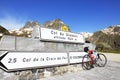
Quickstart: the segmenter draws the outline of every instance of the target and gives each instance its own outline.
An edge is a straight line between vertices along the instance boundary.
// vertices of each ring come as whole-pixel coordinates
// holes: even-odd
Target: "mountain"
[[[25,26],[20,29],[20,30],[29,28],[30,29],[35,27],[36,26],[40,26],[39,22],[37,21],[30,21],[26,22]]]
[[[65,24],[59,19],[56,19],[51,21],[47,21],[42,25],[37,21],[29,21],[25,24],[26,25],[21,28],[22,29],[14,30],[9,31],[11,35],[18,36],[31,37],[32,35],[31,36],[33,29],[33,28],[40,27],[40,26],[43,27],[54,29],[67,31],[71,31],[70,30],[69,26]]]
[[[42,25],[45,27],[54,29],[66,31],[70,31],[70,30],[69,26],[63,23],[61,19],[57,18],[59,19],[56,19],[51,21],[47,21]]]
[[[112,35],[116,34],[120,35],[120,25],[115,25],[117,26],[109,26],[109,27],[104,29],[104,30],[101,31],[106,34],[112,34],[110,35],[114,34]]]
[[[0,24],[0,40],[2,36],[5,35],[10,35],[9,31],[2,26]]]
[[[120,50],[120,25],[115,25],[117,26],[108,26],[110,27],[103,29],[105,30],[98,31],[93,34],[94,35],[89,38],[89,39],[92,43],[96,44],[97,48],[98,48],[103,51],[111,51],[109,52],[113,51],[117,51],[116,52]]]
[[[83,38],[87,38],[86,39],[91,37],[93,34],[94,33],[86,32],[80,32],[80,34],[81,34],[85,37]]]
[[[108,52],[115,51],[120,51],[120,25],[116,25],[114,26],[110,26],[102,30],[98,31],[94,33],[84,32],[79,33],[84,35],[83,36],[87,39],[86,40],[88,43],[89,41],[97,45],[96,46],[96,47],[101,50],[104,51],[110,51]],[[33,29],[33,28],[41,26],[41,27],[45,27],[54,29],[66,31],[70,31],[70,30],[69,26],[63,23],[62,20],[58,19],[56,19],[51,21],[47,21],[42,25],[40,25],[39,22],[35,21],[30,21],[25,24],[26,25],[21,28],[22,29],[8,31],[8,30],[1,26],[0,27],[0,36],[2,36],[4,34],[8,35],[8,34],[16,36],[18,36],[31,37],[31,36]]]
[[[21,29],[15,30],[11,30],[9,31],[11,35],[17,36],[30,37],[31,37],[32,32],[34,27],[40,26],[39,22],[35,21],[28,21],[27,23],[26,21],[25,27],[24,25]]]

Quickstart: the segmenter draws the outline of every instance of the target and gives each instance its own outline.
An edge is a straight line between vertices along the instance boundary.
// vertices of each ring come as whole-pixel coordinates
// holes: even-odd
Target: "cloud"
[[[7,29],[11,30],[12,29],[19,29],[25,25],[25,23],[27,20],[21,17],[17,17],[9,15],[7,15],[1,18],[0,19],[0,25],[1,25]]]

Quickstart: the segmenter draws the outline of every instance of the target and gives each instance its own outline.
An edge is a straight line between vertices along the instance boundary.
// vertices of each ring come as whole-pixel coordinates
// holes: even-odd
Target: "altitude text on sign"
[[[41,32],[40,30],[41,34],[41,40],[53,41],[64,42],[77,43],[84,43],[84,39],[83,35],[69,32],[67,32],[56,30],[45,28],[41,28]]]

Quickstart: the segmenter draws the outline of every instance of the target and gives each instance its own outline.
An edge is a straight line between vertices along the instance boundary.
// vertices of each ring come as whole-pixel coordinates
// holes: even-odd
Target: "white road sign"
[[[83,56],[87,54],[86,52],[69,52],[69,55],[70,63],[78,63],[82,62]]]
[[[1,66],[4,70],[9,71],[20,70],[27,69],[38,68],[47,66],[60,65],[68,64],[68,58],[67,53],[63,52],[58,52],[54,53],[48,52],[50,53],[45,52],[47,53],[43,52],[45,53],[41,52],[11,52],[3,54],[0,58],[1,58]]]
[[[40,30],[41,34],[41,40],[53,41],[64,42],[78,43],[84,43],[85,41],[83,35],[75,33],[67,32],[56,30],[52,29],[44,28],[41,27],[41,32]]]
[[[23,70],[30,69],[41,68],[53,66],[66,65],[74,63],[81,63],[82,61],[82,59],[85,54],[88,54],[85,52],[4,52],[0,57],[0,67],[7,71],[14,71]]]

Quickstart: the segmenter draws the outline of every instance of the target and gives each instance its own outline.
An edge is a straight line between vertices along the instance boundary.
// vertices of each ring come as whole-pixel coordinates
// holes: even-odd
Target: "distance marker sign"
[[[22,70],[29,69],[38,68],[50,66],[59,65],[64,65],[68,63],[68,58],[67,53],[63,52],[57,52],[55,53],[51,52],[53,53],[48,52],[50,53],[44,52],[45,53],[41,52],[7,52],[3,54],[0,58],[0,64],[1,68],[2,68],[6,71],[11,71]]]
[[[88,53],[84,52],[11,52],[5,51],[0,57],[0,67],[6,71],[15,71],[22,70],[33,69],[42,68],[55,66],[66,65],[76,63],[81,63],[82,61],[82,57],[86,54]]]

